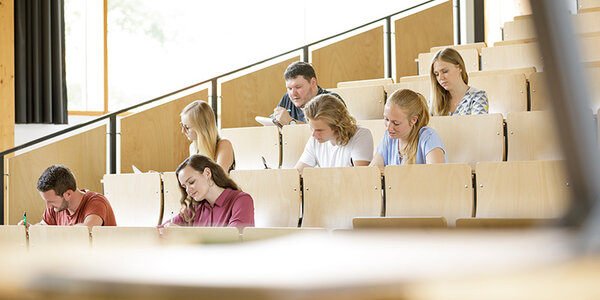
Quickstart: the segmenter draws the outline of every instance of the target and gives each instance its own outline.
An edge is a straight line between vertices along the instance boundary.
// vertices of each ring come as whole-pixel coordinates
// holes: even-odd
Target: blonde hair
[[[199,154],[204,155],[214,160],[215,158],[218,139],[220,139],[216,124],[214,113],[209,104],[203,101],[198,100],[192,102],[185,107],[179,116],[187,115],[191,123],[191,126],[189,130],[193,130],[196,134],[196,139],[190,146],[190,154]]]
[[[423,95],[420,94],[408,89],[402,89],[393,92],[387,100],[387,105],[395,105],[399,108],[406,114],[409,121],[416,116],[417,120],[409,134],[408,142],[402,152],[404,152],[406,164],[416,164],[416,156],[418,147],[419,135],[421,128],[427,125],[430,117],[426,100]]]
[[[308,119],[317,120],[317,119],[325,121],[333,131],[337,134],[336,143],[343,146],[347,145],[350,140],[357,131],[357,127],[355,118],[351,116],[343,103],[335,96],[328,94],[322,94],[315,97],[307,103],[304,109],[305,117]]]
[[[461,56],[458,51],[452,48],[445,48],[438,51],[433,58],[431,62],[430,72],[431,84],[431,92],[432,102],[431,109],[433,115],[438,115],[445,116],[450,114],[450,93],[439,84],[434,73],[434,63],[438,60],[453,64],[454,65],[461,69],[461,76],[464,83],[468,85],[468,75],[466,71],[465,64]]]

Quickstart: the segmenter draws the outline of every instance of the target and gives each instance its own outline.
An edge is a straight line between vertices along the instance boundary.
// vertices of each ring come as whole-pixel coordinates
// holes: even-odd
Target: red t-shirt
[[[116,220],[111,206],[107,199],[101,194],[94,192],[82,190],[85,193],[79,206],[72,216],[67,209],[60,212],[55,212],[51,206],[48,206],[43,214],[42,218],[47,225],[67,225],[69,226],[83,223],[86,217],[91,214],[98,215],[103,221],[103,226],[116,226]]]
[[[225,189],[217,199],[212,208],[207,200],[202,200],[195,209],[196,214],[191,226],[200,227],[254,227],[254,209],[252,196],[242,191],[229,189]],[[181,213],[169,221],[177,225],[184,226],[188,225],[184,220]],[[169,222],[168,220],[165,224]]]

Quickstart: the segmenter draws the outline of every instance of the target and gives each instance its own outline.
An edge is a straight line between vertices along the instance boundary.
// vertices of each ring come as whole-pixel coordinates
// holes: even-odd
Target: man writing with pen
[[[315,72],[312,66],[309,63],[297,61],[289,65],[284,73],[284,77],[287,89],[287,93],[283,96],[278,105],[274,110],[272,118],[281,125],[300,124],[306,123],[306,119],[302,110],[306,103],[319,94],[331,94],[343,101],[340,96],[323,89],[317,85],[317,80]]]
[[[42,220],[38,225],[84,225],[89,227],[98,226],[116,226],[116,222],[113,210],[107,199],[101,194],[89,191],[77,189],[75,178],[71,171],[67,167],[60,165],[54,165],[47,168],[38,179],[37,188],[47,207],[42,216]],[[18,224],[28,226],[25,219]]]

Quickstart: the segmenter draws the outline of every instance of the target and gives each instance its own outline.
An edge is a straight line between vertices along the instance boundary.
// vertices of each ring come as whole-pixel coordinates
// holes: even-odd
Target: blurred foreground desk
[[[203,299],[513,299],[600,299],[600,256],[590,257],[574,256],[572,232],[551,229],[530,231],[465,231],[461,230],[427,231],[348,232],[289,236],[270,240],[233,244],[117,249],[112,250],[78,249],[50,249],[46,252],[26,253],[3,252],[0,258],[0,299],[182,299],[186,298]]]

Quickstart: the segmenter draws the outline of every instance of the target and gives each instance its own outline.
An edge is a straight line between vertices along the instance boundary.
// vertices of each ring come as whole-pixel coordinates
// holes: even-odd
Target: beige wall
[[[503,40],[502,29],[505,22],[512,21],[515,16],[527,15],[531,14],[531,9],[528,0],[484,0],[485,30],[485,41],[488,46],[493,46],[494,43]]]

